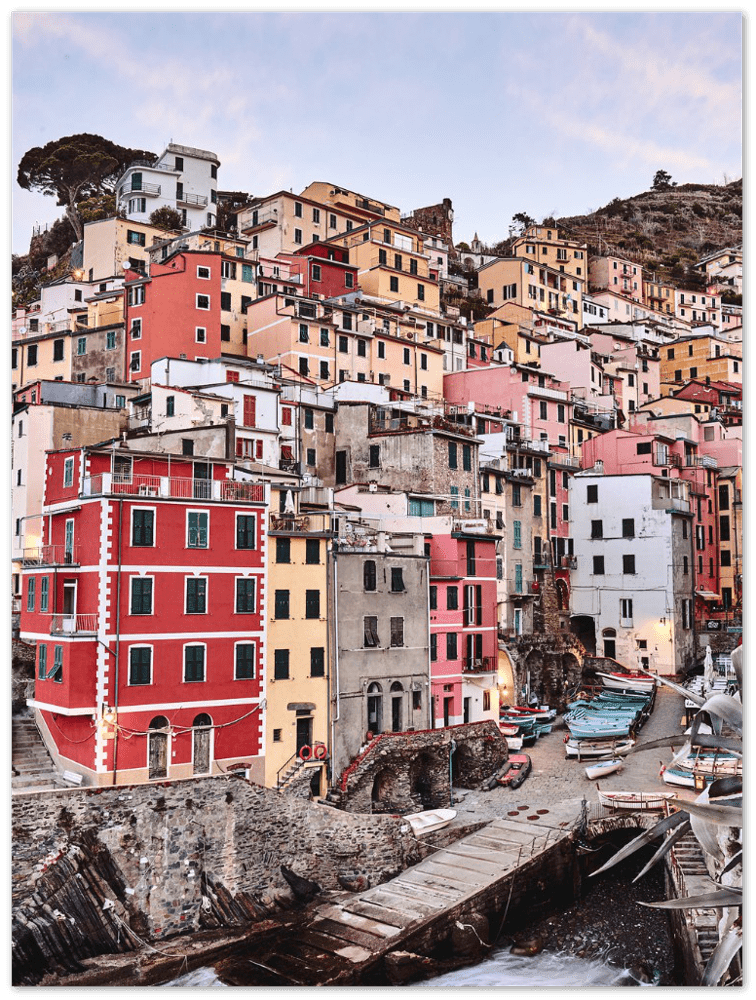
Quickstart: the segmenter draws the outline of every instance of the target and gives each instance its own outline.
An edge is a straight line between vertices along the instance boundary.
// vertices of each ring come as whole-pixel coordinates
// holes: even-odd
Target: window
[[[430,610],[437,610],[437,593],[438,589],[436,585],[429,586],[429,606]]]
[[[539,415],[540,419],[545,420],[548,418],[548,404],[544,401],[540,401],[539,406]]]
[[[135,547],[148,547],[154,545],[154,526],[155,512],[152,510],[136,508],[132,510],[132,522],[131,545]]]
[[[211,275],[211,271],[209,267],[203,266],[197,266],[197,278],[201,279],[206,280],[210,279]]]
[[[194,454],[194,444],[192,439],[182,439],[182,454],[186,456],[190,456]]]
[[[446,591],[447,605],[447,610],[458,610],[458,590],[456,586],[449,586]]]
[[[81,337],[77,339],[77,355],[80,356],[87,354],[87,337]]]
[[[378,629],[378,620],[376,616],[363,616],[364,637],[363,642],[364,647],[377,647],[379,644]]]
[[[130,332],[131,339],[141,339],[142,327],[142,322],[141,318],[137,318],[132,321]]]
[[[255,673],[255,646],[251,643],[237,643],[235,646],[235,669],[234,678],[237,680],[249,680],[254,679]]]
[[[290,563],[290,538],[276,538],[276,563]]]
[[[720,515],[719,522],[719,536],[721,542],[730,542],[730,522],[729,515]]]
[[[188,645],[184,647],[184,682],[201,682],[205,680],[205,645]]]
[[[172,395],[166,397],[166,416],[175,416],[175,397]]]
[[[632,599],[620,599],[620,616],[624,625],[631,624],[633,616],[633,603]]]
[[[74,457],[69,457],[64,460],[64,469],[63,484],[64,488],[70,487],[73,485]]]
[[[206,328],[202,327],[195,327],[195,341],[198,343],[206,343]],[[230,338],[230,328],[229,330],[229,340]]]
[[[138,285],[140,286],[130,287],[128,291],[128,306],[138,306],[144,304],[145,300],[145,289],[144,285]]]
[[[307,324],[299,324],[299,342],[304,343],[309,343],[309,329]]]
[[[448,451],[449,469],[457,469],[457,444],[454,442],[449,442],[448,447]]]
[[[309,466],[316,466],[316,449],[308,448],[306,451],[306,464]]]
[[[421,284],[417,284],[417,297],[418,301],[423,301],[425,298],[425,287]]]
[[[36,577],[30,577],[28,582],[27,599],[27,611],[35,611]]]
[[[185,606],[185,613],[190,614],[205,614],[207,611],[207,582],[206,578],[200,577],[188,577],[186,581]]]
[[[320,361],[319,371],[321,380],[330,380],[330,369],[328,361]]]
[[[604,575],[605,570],[604,567],[604,556],[593,556],[593,575]]]
[[[624,538],[631,538],[635,537],[634,518],[626,518],[622,520],[622,534]]]
[[[310,677],[325,677],[325,664],[324,647],[311,647],[310,654]]]
[[[130,612],[131,615],[153,615],[153,579],[149,577],[133,576],[130,581],[131,585]]]
[[[300,245],[303,243],[302,229],[294,229],[294,243]]]
[[[255,578],[251,577],[241,577],[236,579],[235,609],[237,613],[251,613],[255,611]]]
[[[446,634],[446,660],[455,660],[457,657],[457,634],[455,633],[451,632]]]
[[[306,564],[313,565],[320,564],[320,540],[316,538],[306,540]]]
[[[64,359],[64,340],[55,340],[53,346],[53,361],[60,361]],[[107,346],[109,349],[115,347],[115,331],[109,331],[107,335]],[[113,341],[111,345],[111,335]]]
[[[312,280],[317,282],[321,282],[322,276],[321,266],[313,264],[312,269]]]
[[[406,588],[405,588],[403,580],[403,569],[400,567],[391,567],[391,592],[394,593],[404,592]]]
[[[450,505],[454,511],[459,509],[459,499],[458,501],[459,491],[457,486],[451,486],[450,491],[451,498]]]
[[[303,205],[299,202],[295,202],[294,211],[295,217],[302,218],[303,216]]]
[[[38,678],[42,680],[46,679],[47,657],[47,645],[39,645],[38,668]]]
[[[208,548],[209,515],[207,511],[187,511],[187,547],[198,548]]]
[[[720,485],[718,488],[718,502],[720,510],[729,510],[730,505],[729,494],[729,490],[727,485]]]
[[[431,633],[430,638],[430,662],[437,662],[437,633]]]
[[[130,648],[129,655],[129,686],[144,685],[149,685],[152,681],[152,647],[135,646]]]
[[[392,647],[400,647],[404,646],[404,617],[390,617],[390,626],[391,638],[390,643]]]
[[[623,555],[623,574],[635,574],[635,555]]]
[[[364,562],[363,571],[363,580],[364,590],[372,592],[376,590],[376,563],[372,560],[368,560]]]
[[[27,349],[27,367],[35,367],[37,364],[38,347],[35,343],[34,345],[29,345]]]
[[[252,549],[256,548],[256,519],[254,515],[237,514],[236,519],[236,549]]]
[[[145,234],[137,231],[127,230],[127,243],[131,245],[146,246],[146,238]]]
[[[49,579],[46,575],[40,578],[40,613],[48,613],[49,589]]]
[[[275,590],[275,611],[274,615],[275,619],[289,619],[290,615],[290,590]]]
[[[399,292],[399,280],[397,276],[390,276],[390,292]]]
[[[725,549],[720,551],[720,565],[723,567],[729,567],[732,565],[731,558],[731,554],[730,550]]]
[[[289,679],[289,649],[276,649],[274,652],[274,680]]]
[[[380,445],[369,445],[369,468],[380,468]]]
[[[131,371],[141,371],[141,352],[137,351],[130,354],[130,364],[129,366]],[[83,375],[80,380],[80,382],[84,380]]]
[[[62,683],[63,679],[63,647],[60,645],[54,645],[54,660],[52,669],[47,675],[47,679],[52,679],[57,683]]]
[[[196,294],[196,307],[198,310],[202,310],[206,311],[210,310],[210,296],[201,294]]]
[[[599,539],[603,538],[603,520],[591,520],[591,539]]]
[[[472,471],[472,450],[470,445],[463,445],[463,471]]]

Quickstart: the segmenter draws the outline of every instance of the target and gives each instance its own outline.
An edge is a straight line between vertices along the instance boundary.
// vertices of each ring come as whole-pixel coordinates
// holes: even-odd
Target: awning
[[[719,594],[703,590],[695,592],[697,597],[699,597],[704,600],[713,600],[720,601],[720,596]]]

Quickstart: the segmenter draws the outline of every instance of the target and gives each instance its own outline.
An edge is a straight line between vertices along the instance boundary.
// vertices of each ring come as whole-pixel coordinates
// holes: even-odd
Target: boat
[[[505,740],[507,744],[509,751],[517,751],[521,749],[523,745],[523,736],[505,736]]]
[[[620,759],[616,758],[609,758],[609,759],[597,761],[585,768],[586,777],[591,780],[599,779],[604,776],[615,772],[622,768],[624,762]]]
[[[518,734],[519,728],[517,724],[500,722],[499,727],[501,732],[504,737],[516,736]]]
[[[569,722],[568,720],[567,725],[573,737],[580,739],[597,739],[601,738],[605,739],[627,737],[629,734],[630,726],[629,722],[608,723],[601,725],[595,723],[589,724],[590,723]]]
[[[616,740],[581,740],[568,738],[565,743],[565,754],[566,758],[587,759],[611,758],[619,756],[624,756],[630,752],[635,744],[634,740],[629,738]]]
[[[523,783],[529,774],[532,768],[531,758],[526,754],[521,753],[509,755],[509,766],[506,772],[500,777],[496,779],[498,784],[504,787],[517,788]]]
[[[426,834],[438,830],[448,825],[456,817],[456,810],[452,809],[434,809],[406,815],[403,818],[409,822],[415,836],[422,834]]]
[[[512,717],[522,716],[526,718],[531,717],[536,719],[536,721],[548,721],[556,718],[556,709],[552,709],[547,706],[534,707],[516,706],[503,706],[503,710],[506,715]]]
[[[666,784],[695,788],[700,788],[720,778],[731,777],[742,777],[742,759],[733,755],[709,752],[691,754],[668,766],[662,764],[660,775]]]
[[[617,690],[642,691],[651,691],[654,687],[656,683],[655,678],[637,674],[627,673],[619,673],[615,672],[608,674],[597,671],[598,676],[602,677],[602,684],[607,688]]]
[[[666,804],[675,797],[675,793],[651,792],[637,792],[617,791],[607,792],[600,790],[597,785],[599,803],[607,808],[631,811],[658,811],[663,810]]]
[[[538,723],[537,722],[536,726],[538,733],[539,738],[544,735],[548,734],[552,731],[553,725],[553,721],[548,721],[550,722]]]

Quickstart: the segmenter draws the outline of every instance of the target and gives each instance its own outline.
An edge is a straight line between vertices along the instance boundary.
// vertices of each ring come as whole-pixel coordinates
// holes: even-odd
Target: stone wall
[[[475,788],[498,770],[508,757],[507,744],[494,720],[416,732],[385,733],[375,738],[364,752],[349,765],[342,774],[340,784],[342,807],[350,812],[402,813],[449,806],[451,796],[450,777],[454,785],[465,788]],[[456,745],[452,754],[452,739]]]
[[[408,216],[402,219],[403,225],[419,230],[431,236],[439,235],[447,241],[453,249],[453,211],[451,199],[445,198],[441,203],[434,205],[416,209]]]
[[[77,957],[130,949],[140,942],[208,928],[243,926],[293,904],[293,896],[280,871],[281,864],[326,889],[339,889],[338,877],[362,875],[374,886],[419,860],[417,845],[409,827],[396,817],[356,815],[274,792],[230,775],[158,784],[72,790],[14,797],[12,805],[14,981],[29,981],[51,968],[71,968]]]
[[[530,675],[530,693],[540,702],[563,711],[566,705],[566,695],[580,683],[585,649],[576,636],[568,632],[555,632],[541,635],[535,634],[518,636],[505,640],[506,649],[514,665],[514,674],[516,701],[521,704],[523,700],[522,691],[527,685],[528,671]]]

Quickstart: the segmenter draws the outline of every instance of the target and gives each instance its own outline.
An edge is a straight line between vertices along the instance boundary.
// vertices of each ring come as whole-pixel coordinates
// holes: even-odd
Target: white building
[[[569,485],[569,506],[576,567],[571,573],[572,628],[582,636],[590,634],[592,621],[597,656],[610,656],[628,669],[645,668],[666,676],[682,672],[692,664],[694,652],[693,612],[694,592],[693,539],[688,482],[649,475],[606,475],[595,469],[575,474]]]
[[[215,153],[201,149],[169,143],[162,155],[154,162],[136,161],[129,165],[117,184],[118,208],[131,220],[147,223],[152,212],[163,207],[172,208],[181,214],[184,226],[192,230],[215,226],[217,218],[217,197],[219,160]]]

